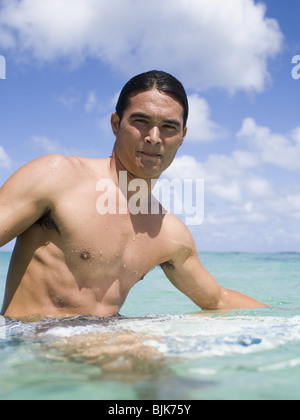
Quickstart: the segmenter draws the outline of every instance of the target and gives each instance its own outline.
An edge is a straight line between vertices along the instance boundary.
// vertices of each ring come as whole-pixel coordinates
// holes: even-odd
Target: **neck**
[[[158,181],[158,178],[143,178],[135,176],[135,175],[127,170],[122,163],[117,154],[114,147],[111,158],[110,166],[113,179],[116,184],[121,190],[124,196],[129,198],[136,193],[136,190],[131,192],[132,185],[140,183],[144,185],[147,184],[147,188],[143,189],[143,191],[140,191],[141,198],[143,196],[145,199],[150,197],[157,181]],[[125,187],[127,191],[123,191]],[[132,181],[138,181],[134,183]],[[127,182],[124,181],[126,178]]]

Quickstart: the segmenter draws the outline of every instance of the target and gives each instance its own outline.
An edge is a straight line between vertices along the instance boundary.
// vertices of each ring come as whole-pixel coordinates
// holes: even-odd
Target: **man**
[[[52,155],[44,156],[26,165],[14,174],[0,190],[0,247],[17,237],[8,275],[2,315],[15,318],[36,314],[54,317],[61,317],[88,314],[105,317],[117,314],[124,303],[131,288],[153,268],[160,265],[171,282],[204,310],[214,310],[261,307],[265,305],[240,293],[224,289],[200,263],[196,247],[189,231],[179,219],[164,211],[132,214],[128,205],[133,192],[120,188],[120,174],[126,172],[128,185],[135,180],[145,180],[149,188],[140,200],[150,208],[152,179],[157,179],[171,164],[187,133],[188,104],[185,92],[180,82],[164,72],[153,71],[134,77],[124,88],[119,99],[116,112],[112,114],[111,123],[116,140],[112,156],[107,159],[93,159]],[[117,204],[118,212],[104,212],[99,205],[104,194],[113,194],[113,190],[118,191]],[[100,186],[108,180],[114,187],[110,191]]]

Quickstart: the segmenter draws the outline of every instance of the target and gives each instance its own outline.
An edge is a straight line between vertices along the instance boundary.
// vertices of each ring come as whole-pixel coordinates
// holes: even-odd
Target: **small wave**
[[[236,353],[243,354],[273,349],[288,343],[300,341],[300,316],[285,317],[261,316],[224,316],[216,317],[183,315],[185,316],[151,316],[140,318],[119,318],[106,319],[94,317],[78,317],[61,320],[45,320],[34,323],[25,323],[18,321],[8,321],[0,317],[0,340],[9,339],[15,337],[44,341],[90,334],[115,333],[129,331],[139,336],[143,336],[144,344],[153,346],[165,356],[192,358],[219,356]]]
[[[193,358],[216,356],[222,356],[227,354],[236,353],[242,354],[272,349],[290,342],[300,341],[300,316],[288,318],[280,317],[222,317],[218,318],[187,316],[173,316],[169,317],[162,317],[158,319],[145,319],[137,321],[133,321],[127,320],[122,323],[122,327],[137,333],[145,333],[164,339],[166,344],[165,349],[165,353],[172,356],[176,355]]]

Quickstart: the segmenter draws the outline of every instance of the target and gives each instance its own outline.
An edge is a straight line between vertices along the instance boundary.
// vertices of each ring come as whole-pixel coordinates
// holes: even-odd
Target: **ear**
[[[181,147],[183,143],[187,133],[188,127],[187,129],[187,125],[183,130],[183,136],[181,141],[180,146]]]
[[[116,136],[120,126],[120,119],[116,112],[114,112],[111,117],[111,124],[114,135]]]

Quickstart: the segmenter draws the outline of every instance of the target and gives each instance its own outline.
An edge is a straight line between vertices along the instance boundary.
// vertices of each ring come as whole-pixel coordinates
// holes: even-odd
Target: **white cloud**
[[[281,207],[282,214],[286,214],[287,216],[292,215],[293,217],[294,218],[299,220],[300,218],[300,194],[296,195],[287,195],[287,197],[283,197],[280,201],[281,201],[280,209]]]
[[[94,110],[97,106],[98,105],[98,101],[97,96],[95,91],[90,91],[88,94],[87,101],[86,99],[85,109],[88,113]]]
[[[198,162],[194,157],[186,155],[176,158],[171,167],[167,170],[166,175],[169,178],[194,179],[204,179],[205,183],[205,190],[210,196],[214,196],[220,198],[229,203],[240,203],[243,199],[243,193],[244,187],[241,181],[245,176],[244,171],[240,168],[235,160],[234,156],[212,155],[204,162]]]
[[[267,179],[252,173],[252,164],[256,163],[254,157],[246,152],[236,151],[229,156],[221,155],[211,155],[205,162],[200,162],[194,157],[185,155],[177,158],[165,174],[168,178],[172,179],[180,177],[182,179],[204,179],[205,183],[205,198],[209,212],[213,212],[207,220],[208,222],[213,220],[217,217],[223,218],[222,212],[226,209],[229,214],[225,215],[233,221],[242,220],[253,223],[255,222],[260,223],[266,218],[270,211],[272,212],[276,211],[273,206],[278,198],[275,193],[271,182]],[[245,156],[249,157],[249,165],[245,164]]]
[[[13,162],[5,150],[4,147],[0,146],[0,187],[5,182],[7,178],[7,174],[11,175],[10,174],[10,173],[13,169]]]
[[[294,130],[287,136],[280,134],[274,133],[267,127],[260,126],[256,124],[255,120],[251,118],[248,118],[243,121],[242,127],[238,135],[239,139],[246,141],[250,147],[255,151],[263,162],[278,166],[288,170],[300,170],[300,126]]]
[[[227,201],[234,203],[238,203],[242,200],[241,189],[237,181],[233,180],[229,183],[223,182],[223,183],[211,185],[209,189],[211,193]]]
[[[42,148],[44,152],[48,154],[52,154],[61,153],[62,151],[62,147],[59,141],[51,140],[50,139],[44,136],[33,136],[32,139],[33,144],[38,147]]]
[[[204,98],[201,98],[196,94],[188,96],[189,103],[189,107],[188,130],[187,140],[200,143],[205,142],[210,142],[215,140],[220,139],[226,138],[228,134],[226,130],[210,119],[211,110],[207,102]]]
[[[75,149],[76,148],[70,148],[66,147],[60,142],[56,140],[49,139],[48,137],[44,136],[33,136],[31,139],[33,145],[36,147],[41,149],[43,153],[48,154],[58,154],[66,156],[80,156],[84,155],[86,156],[91,154],[91,151]]]
[[[264,199],[273,196],[273,191],[272,187],[269,182],[265,179],[261,177],[248,175],[244,181],[243,183],[245,187],[251,198],[262,199]]]
[[[78,103],[80,96],[79,92],[77,91],[73,87],[69,87],[63,94],[58,97],[58,101],[64,105],[68,110],[72,110],[74,106]]]
[[[0,148],[0,169],[10,169],[12,164],[12,160],[11,159],[8,155],[5,150],[1,145]]]
[[[260,161],[257,155],[253,153],[246,151],[245,151],[238,150],[233,152],[233,157],[238,167],[242,169],[249,169],[258,167],[260,165]]]
[[[280,51],[283,37],[277,21],[266,17],[264,4],[255,4],[253,0],[154,0],[147,2],[132,0],[45,0],[2,0],[0,18],[0,46],[7,48],[17,48],[19,57],[27,56],[46,62],[63,58],[73,65],[78,65],[88,57],[97,58],[114,69],[131,75],[154,68],[162,69],[173,73],[183,81],[186,86],[201,90],[213,87],[223,88],[231,92],[239,90],[262,92],[269,80],[268,61]]]
[[[295,229],[299,231],[298,226],[300,215],[300,184],[289,187],[275,184],[261,155],[261,150],[256,147],[252,151],[251,143],[245,142],[243,150],[235,150],[227,155],[211,155],[202,162],[198,161],[195,157],[186,155],[178,157],[167,171],[165,175],[169,178],[196,179],[201,178],[205,180],[205,213],[204,224],[194,232],[202,249],[211,249],[246,250],[263,250],[264,246],[277,251],[295,249],[299,240],[299,234],[295,234]],[[294,147],[297,147],[300,130],[293,130],[289,141],[294,141]],[[289,142],[279,142],[280,145],[291,146]],[[265,131],[270,134],[271,130]]]

